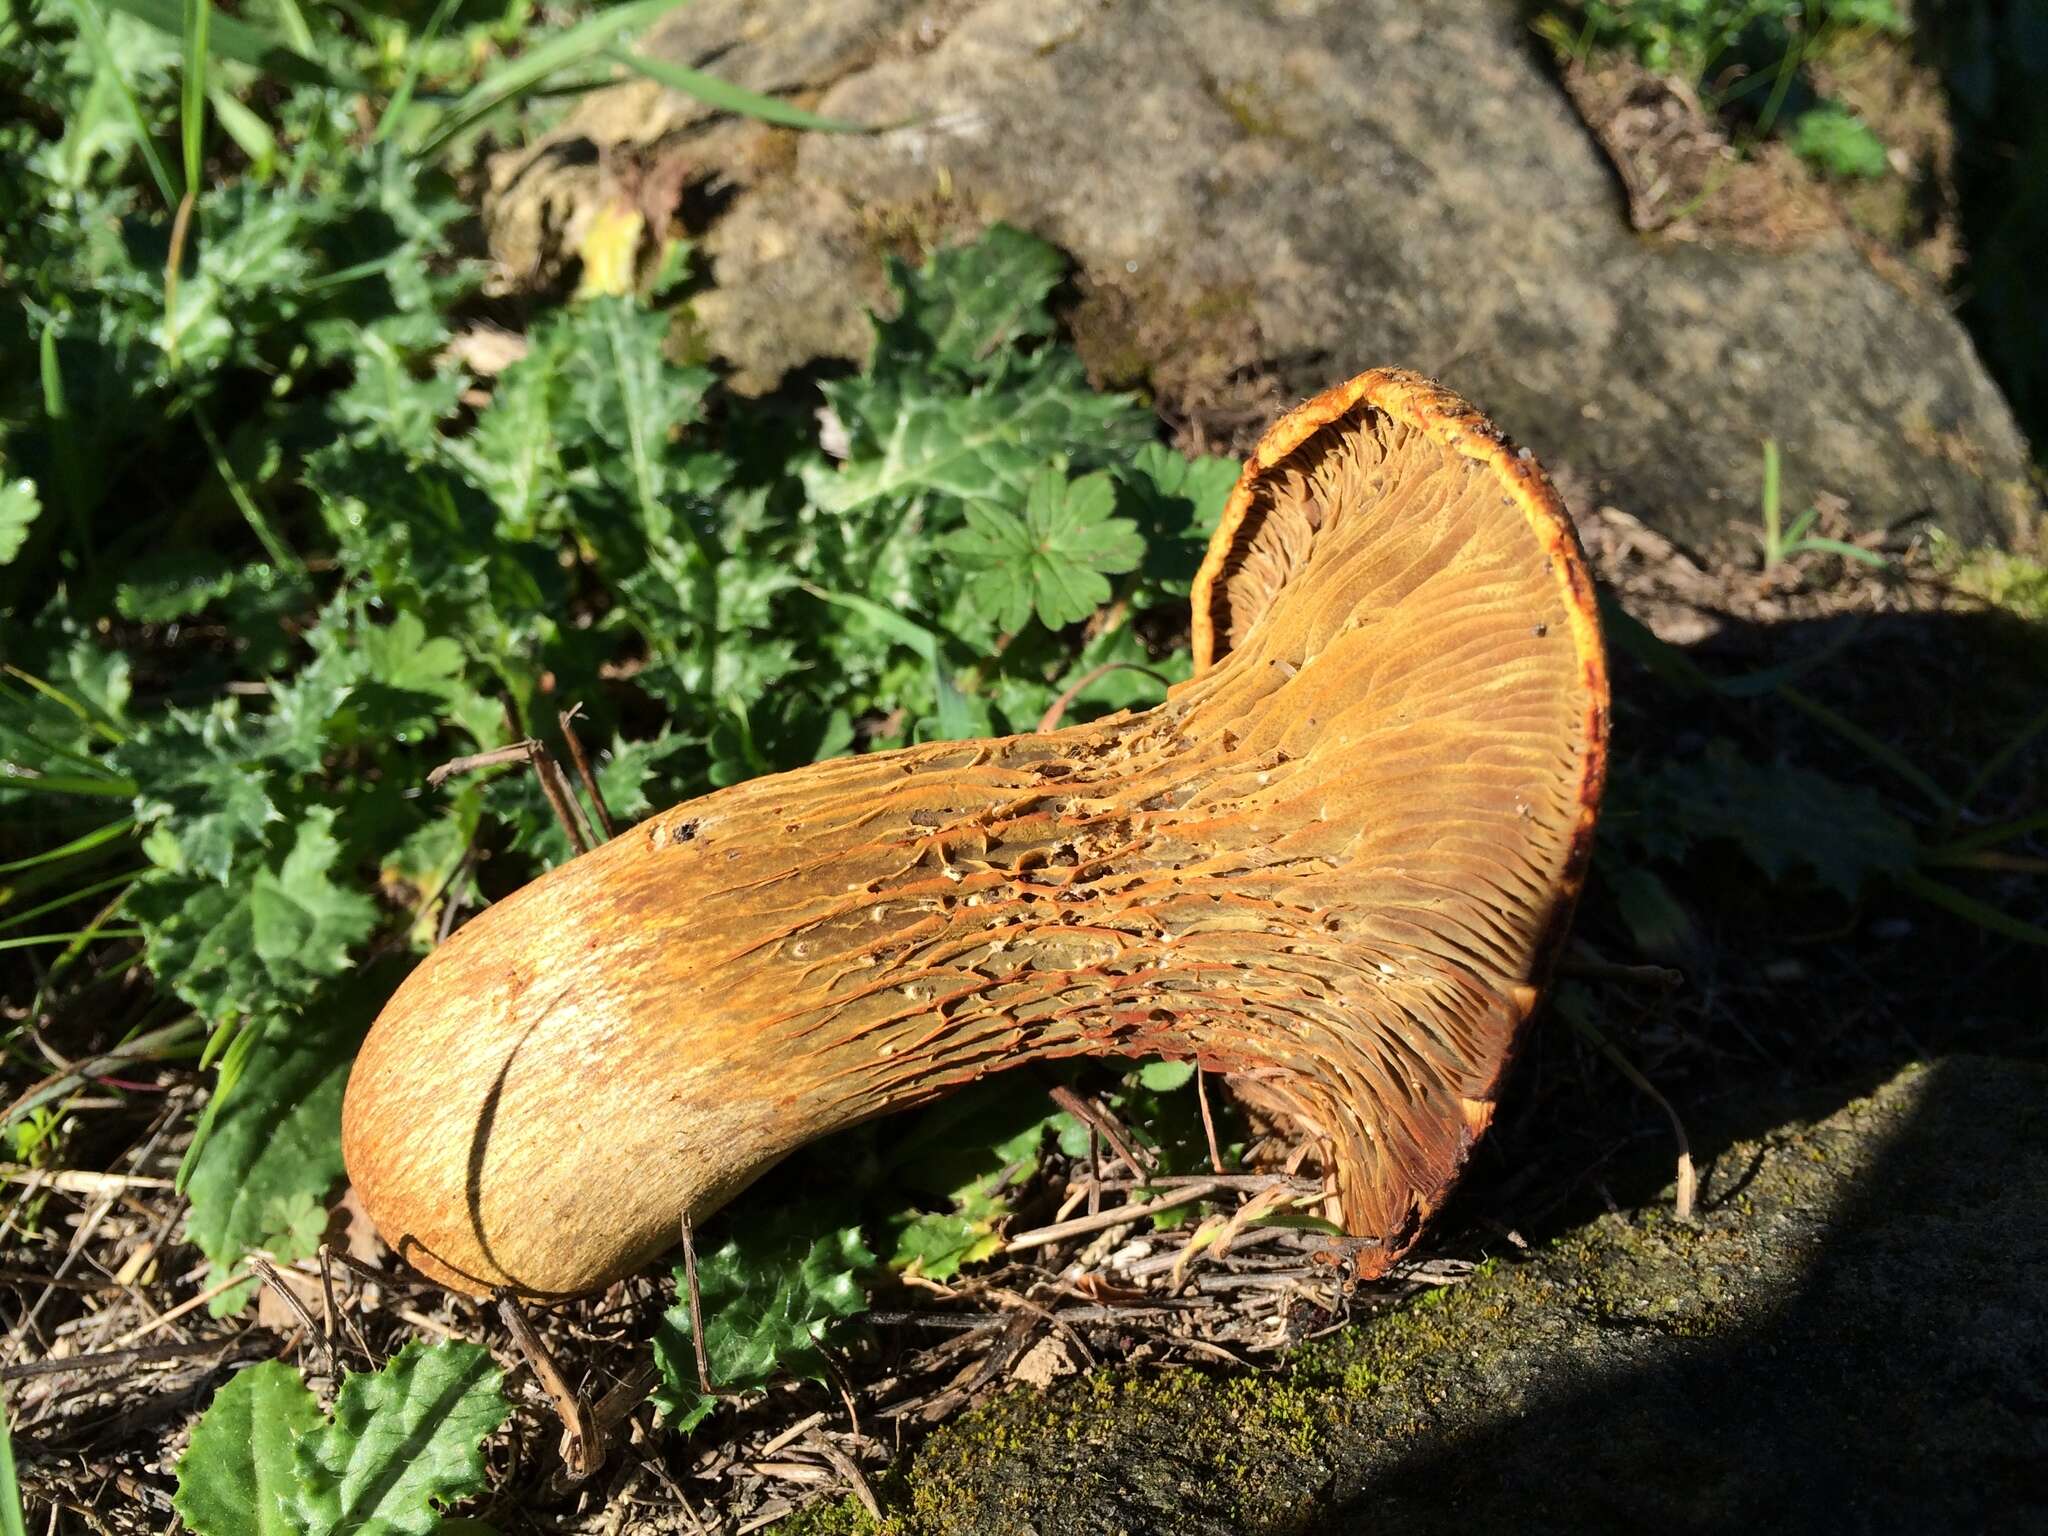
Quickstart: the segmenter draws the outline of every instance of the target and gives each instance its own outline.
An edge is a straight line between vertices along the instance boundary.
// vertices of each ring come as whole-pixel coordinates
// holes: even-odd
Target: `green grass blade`
[[[252,66],[273,77],[335,89],[369,92],[372,83],[350,71],[332,68],[272,34],[228,15],[217,15],[208,27],[207,48],[212,55]],[[184,35],[184,0],[104,0],[107,5],[174,36]],[[71,0],[76,7],[92,4],[94,0]],[[312,43],[309,31],[305,42]]]
[[[0,1536],[25,1536],[25,1516],[14,1462],[10,1425],[4,1398],[0,1396]]]
[[[1902,888],[1990,932],[2035,946],[2048,947],[2048,929],[2027,922],[1925,875],[1908,871],[1895,877]]]
[[[35,918],[63,908],[117,886],[130,885],[151,871],[146,868],[131,871],[99,881],[77,890],[69,892],[16,915],[0,921],[0,929],[12,928]]]
[[[251,161],[257,175],[267,178],[278,161],[279,149],[276,136],[262,119],[216,82],[208,88],[207,100],[222,128]]]
[[[2048,725],[2048,710],[2043,710],[2028,721],[1991,757],[1984,762],[1956,800],[1958,814],[2026,748]]]
[[[294,51],[309,58],[316,57],[318,51],[311,29],[297,0],[275,0],[282,26]]]
[[[637,55],[625,48],[611,47],[604,52],[614,62],[715,109],[782,126],[816,132],[839,133],[872,133],[895,125],[873,125],[821,116],[685,66],[668,61]]]
[[[1881,554],[1843,541],[1818,536],[1799,537],[1787,546],[1787,553],[1810,552],[1831,554],[1875,568],[1881,568],[1887,563]]]
[[[132,780],[111,778],[101,779],[75,775],[45,775],[21,772],[19,765],[0,760],[0,787],[29,790],[42,793],[94,796],[118,799],[132,799],[140,790]]]
[[[460,0],[440,0],[421,36],[410,48],[406,68],[399,84],[380,117],[371,142],[374,146],[383,142],[404,117],[411,104],[422,68],[431,45],[458,4]]]
[[[167,206],[175,206],[180,196],[151,137],[139,103],[117,61],[95,0],[69,0],[80,35],[100,72],[115,83],[117,96],[130,123],[152,178]]]
[[[1789,552],[1800,543],[1803,537],[1817,519],[1819,514],[1817,507],[1809,507],[1794,518],[1791,524],[1783,530],[1782,547]]]
[[[1773,437],[1763,441],[1763,477],[1761,509],[1764,527],[1765,563],[1767,567],[1776,565],[1782,557],[1781,542],[1781,466],[1779,445]]]
[[[58,338],[55,324],[46,324],[38,339],[41,390],[45,417],[55,441],[58,477],[65,506],[88,573],[94,568],[95,561],[83,467],[75,434],[68,428],[68,408],[57,344]]]
[[[0,875],[10,874],[61,861],[91,850],[128,833],[135,825],[134,817],[126,817],[91,831],[55,848],[20,859],[0,864]]]
[[[523,95],[550,75],[603,54],[621,34],[647,24],[680,4],[682,0],[629,0],[593,16],[526,51],[478,83],[454,104],[445,120],[422,147],[421,155],[431,157],[455,138],[480,124],[486,117]]]
[[[181,132],[185,189],[189,195],[200,185],[207,106],[208,36],[212,14],[211,0],[184,0],[182,31],[184,50],[181,89]]]
[[[284,543],[235,472],[203,409],[194,406],[193,420],[232,499],[273,564],[284,570],[304,574],[305,565]]]
[[[258,1023],[253,1018],[245,1019],[238,1031],[233,1025],[226,1026],[234,1038],[220,1057],[216,1080],[211,1096],[194,1129],[193,1138],[174,1177],[174,1192],[183,1197],[191,1172],[212,1133],[220,1111],[242,1074],[248,1059],[263,1031]],[[209,1043],[200,1063],[203,1071],[218,1034]]]
[[[119,745],[127,739],[125,734],[96,716],[87,706],[46,681],[9,663],[0,663],[0,672],[19,681],[67,711],[110,744]],[[90,759],[74,756],[74,760],[84,762]]]
[[[141,928],[120,929],[114,928],[99,929],[49,933],[0,939],[0,951],[57,943],[69,943],[84,937],[103,939],[138,938],[144,936]]]
[[[1983,828],[1931,852],[1935,857],[1956,858],[1994,847],[2001,843],[2048,829],[2048,812],[2042,812]]]

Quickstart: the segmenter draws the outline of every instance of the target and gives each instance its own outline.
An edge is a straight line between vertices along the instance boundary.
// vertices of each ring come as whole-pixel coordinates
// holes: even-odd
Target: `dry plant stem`
[[[810,1442],[850,1486],[855,1496],[871,1519],[878,1521],[882,1518],[880,1507],[872,1490],[860,1469],[845,1453],[835,1446],[821,1433],[814,1433]]]
[[[1688,1223],[1693,1217],[1697,1191],[1696,1169],[1690,1155],[1689,1140],[1681,1119],[1669,1100],[1590,1022],[1573,1017],[1573,1026],[1588,1038],[1627,1080],[1661,1109],[1667,1117],[1677,1146],[1674,1213],[1678,1220]]]
[[[1218,1186],[1211,1181],[1182,1187],[1143,1205],[1126,1205],[1096,1214],[1047,1225],[1009,1238],[1004,1245],[1004,1251],[1017,1252],[1134,1222],[1203,1198],[1216,1192]]]
[[[1217,1175],[1223,1175],[1225,1171],[1207,1091],[1205,1070],[1198,1066],[1195,1074],[1198,1104],[1212,1170]]]
[[[679,1217],[680,1238],[685,1264],[687,1297],[694,1357],[700,1392],[707,1396],[712,1395],[715,1389],[710,1379],[704,1332],[698,1267],[694,1244],[693,1223],[686,1209]]]
[[[273,1264],[261,1255],[252,1255],[248,1262],[268,1290],[275,1294],[300,1323],[309,1341],[318,1340],[328,1369],[332,1371],[335,1366],[334,1352],[326,1333],[315,1321],[304,1303],[283,1279]]]
[[[499,1314],[554,1406],[562,1425],[561,1456],[569,1482],[584,1481],[600,1467],[605,1455],[605,1441],[587,1402],[567,1383],[548,1348],[531,1325],[516,1298],[508,1295],[499,1297]]]
[[[1062,1084],[1050,1089],[1050,1095],[1056,1104],[1108,1141],[1114,1150],[1134,1175],[1143,1175],[1151,1165],[1149,1160],[1142,1159],[1123,1128],[1112,1114],[1097,1102],[1084,1098]],[[1099,1170],[1095,1170],[1095,1181],[1100,1182]]]
[[[587,820],[581,806],[568,791],[566,783],[558,765],[538,742],[533,742],[531,754],[532,765],[544,793],[574,852],[579,856],[590,851],[592,840]]]
[[[1248,461],[1193,590],[1194,675],[1155,707],[1062,730],[853,756],[730,787],[663,812],[478,914],[408,976],[355,1060],[344,1117],[344,1154],[365,1207],[398,1253],[444,1285],[553,1297],[597,1288],[639,1267],[797,1147],[842,1126],[930,1101],[1002,1068],[1075,1056],[1166,1057],[1230,1076],[1232,1089],[1317,1152],[1333,1210],[1379,1272],[1414,1241],[1490,1121],[1500,1081],[1562,941],[1585,869],[1605,764],[1607,688],[1591,586],[1568,521],[1541,472],[1464,403],[1412,375],[1380,371],[1330,391],[1280,420]]]
[[[573,765],[606,840],[616,836],[617,829],[604,800],[601,787],[574,725],[582,707],[580,703],[558,715],[558,722]]]
[[[1078,695],[1101,678],[1116,670],[1129,670],[1137,672],[1159,683],[1161,687],[1170,687],[1167,679],[1154,670],[1131,662],[1111,661],[1099,664],[1061,692],[1040,718],[1036,728],[1041,733],[1051,732],[1057,729],[1067,709]]]
[[[508,746],[453,759],[430,770],[425,779],[429,788],[438,788],[449,778],[455,775],[524,760],[530,761],[539,743],[529,739],[523,739]]]

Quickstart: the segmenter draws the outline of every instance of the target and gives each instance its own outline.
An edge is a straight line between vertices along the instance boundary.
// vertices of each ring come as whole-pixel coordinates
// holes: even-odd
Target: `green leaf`
[[[110,760],[142,786],[134,801],[138,824],[153,831],[145,847],[154,861],[167,870],[225,883],[235,863],[250,846],[261,844],[281,814],[275,800],[267,738],[260,725],[245,718],[231,701],[222,701],[202,716],[172,709],[113,752]]]
[[[1011,226],[998,223],[972,244],[936,251],[923,271],[914,274],[892,259],[888,275],[900,306],[894,319],[877,321],[872,372],[888,376],[909,372],[926,379],[935,368],[969,377],[984,376],[1007,364],[1006,349],[1052,336],[1056,324],[1045,301],[1065,275],[1066,260],[1056,248]]]
[[[250,925],[254,951],[274,977],[301,975],[311,977],[336,976],[348,967],[348,949],[367,938],[378,922],[375,902],[358,891],[339,886],[330,875],[341,849],[331,830],[338,812],[327,805],[306,810],[292,847],[281,864],[257,870],[250,891]]]
[[[209,53],[256,67],[280,79],[338,89],[369,91],[369,82],[352,72],[332,69],[291,49],[284,40],[226,15],[214,15],[206,32],[205,43]],[[174,36],[181,34],[185,25],[180,0],[105,0],[106,4]]]
[[[1120,477],[1131,490],[1130,509],[1148,546],[1142,574],[1172,596],[1184,596],[1204,555],[1223,508],[1242,470],[1238,460],[1208,455],[1192,461],[1160,443],[1146,443],[1132,458]]]
[[[292,1367],[269,1360],[241,1372],[218,1391],[194,1427],[188,1448],[177,1464],[177,1489],[172,1503],[182,1521],[199,1536],[302,1536],[296,1512],[297,1484],[292,1455],[297,1440],[323,1422],[318,1403]]]
[[[226,1089],[185,1185],[191,1204],[187,1233],[220,1273],[228,1270],[253,1249],[266,1248],[286,1263],[316,1251],[320,1226],[307,1233],[306,1203],[321,1203],[344,1174],[340,1148],[340,1112],[349,1064],[372,1011],[343,991],[338,1015],[303,1024],[281,1022],[251,1025],[253,1045],[239,1061],[239,1079]],[[253,1294],[253,1281],[216,1299],[211,1308],[216,1317],[239,1310]]]
[[[698,1269],[707,1356],[713,1387],[725,1392],[763,1386],[780,1371],[822,1379],[821,1342],[832,1324],[866,1310],[867,1299],[857,1276],[875,1263],[856,1226],[828,1227],[813,1210],[782,1208],[763,1216],[750,1211],[722,1246],[700,1259]],[[677,1268],[680,1303],[666,1313],[654,1336],[654,1354],[662,1379],[654,1400],[679,1431],[689,1431],[713,1410],[717,1400],[699,1393],[684,1270]]]
[[[26,543],[30,529],[42,509],[34,482],[24,477],[0,482],[0,566],[10,563]]]
[[[1148,433],[1128,400],[1089,391],[1078,358],[1054,351],[1043,365],[1021,378],[983,386],[968,394],[932,393],[865,378],[828,385],[826,394],[851,435],[852,455],[838,474],[813,471],[805,478],[813,502],[824,511],[842,513],[927,493],[1017,505],[1029,484],[1056,457],[1102,462],[1136,448]]]
[[[337,884],[331,874],[341,849],[332,831],[339,813],[334,806],[314,806],[304,810],[288,852],[267,854],[258,863],[235,862],[232,884],[168,872],[144,883],[129,897],[128,910],[147,931],[145,959],[158,978],[209,1020],[217,1022],[297,1005],[310,997],[322,982],[349,969],[349,949],[367,938],[378,920],[375,903],[359,891]],[[160,853],[153,838],[144,845],[154,858]]]
[[[332,408],[337,419],[354,430],[374,430],[384,443],[419,458],[429,457],[440,445],[439,425],[457,411],[467,380],[459,371],[445,367],[421,376],[414,371],[415,337],[409,335],[411,316],[356,327],[355,374],[349,386],[333,395]]]
[[[500,1370],[483,1348],[457,1340],[429,1346],[414,1340],[375,1373],[349,1374],[337,1395],[332,1422],[302,1437],[294,1460],[300,1484],[296,1514],[307,1536],[431,1536],[440,1520],[436,1506],[479,1492],[487,1485],[480,1444],[509,1416]]]
[[[946,546],[982,573],[977,594],[1005,630],[1019,630],[1034,610],[1048,628],[1057,629],[1085,618],[1110,599],[1112,589],[1105,575],[1133,570],[1144,556],[1144,542],[1134,523],[1112,515],[1116,504],[1114,481],[1101,472],[1069,481],[1061,470],[1049,469],[1030,482],[1022,514],[989,503],[969,503],[967,528],[947,539]]]
[[[1661,765],[1650,773],[1619,783],[1617,830],[1626,827],[1664,857],[1676,857],[1690,843],[1712,839],[1732,840],[1764,876],[1775,881],[1798,869],[1809,869],[1825,887],[1853,900],[1872,877],[1910,872],[1918,858],[1911,827],[1889,811],[1875,793],[1786,763],[1759,765],[1744,759],[1728,741],[1716,740],[1698,757]]]
[[[1891,169],[1885,144],[1869,126],[1848,108],[1828,102],[1800,113],[1789,136],[1792,149],[1802,158],[1832,176],[1845,179],[1872,179],[1885,176]]]
[[[1140,1085],[1150,1092],[1173,1092],[1185,1087],[1193,1079],[1195,1068],[1193,1063],[1182,1061],[1151,1061],[1141,1066],[1135,1075]]]

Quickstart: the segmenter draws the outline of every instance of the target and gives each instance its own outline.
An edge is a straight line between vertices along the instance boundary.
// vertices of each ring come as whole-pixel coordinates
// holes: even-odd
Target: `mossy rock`
[[[1454,1289],[1435,1292],[1298,1354],[1280,1375],[1096,1372],[1042,1393],[1014,1390],[939,1432],[882,1483],[888,1533],[1074,1533],[1551,1530],[1989,1531],[2048,1524],[2048,1288],[2048,1068],[1993,1058],[1958,1057],[1913,1067],[1828,1115],[1730,1146],[1707,1171],[1697,1220],[1680,1224],[1667,1206],[1604,1216]],[[819,1507],[783,1528],[803,1533],[876,1528],[850,1504]]]

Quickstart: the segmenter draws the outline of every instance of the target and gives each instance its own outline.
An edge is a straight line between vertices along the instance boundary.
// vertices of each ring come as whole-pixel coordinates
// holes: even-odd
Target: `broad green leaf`
[[[1132,492],[1129,509],[1146,541],[1147,551],[1142,571],[1148,581],[1159,583],[1166,594],[1184,597],[1242,467],[1236,459],[1210,456],[1191,461],[1161,444],[1148,443],[1138,450],[1120,476]]]
[[[1663,764],[1618,786],[1621,823],[1662,857],[1676,857],[1690,843],[1714,839],[1732,840],[1767,878],[1777,881],[1797,869],[1808,869],[1827,887],[1853,900],[1872,877],[1908,873],[1918,858],[1910,826],[1887,810],[1875,793],[1786,763],[1759,765],[1744,759],[1728,741],[1716,740],[1698,757]]]
[[[276,803],[272,764],[267,763],[269,741],[260,723],[246,718],[231,701],[223,701],[201,716],[173,709],[115,750],[110,760],[142,786],[134,801],[137,821],[149,834],[145,847],[153,861],[168,871],[225,883],[237,860],[251,847],[262,844],[282,815]]]
[[[337,814],[331,806],[317,806],[305,812],[291,850],[278,865],[267,865],[256,871],[250,890],[250,926],[254,951],[274,977],[297,973],[311,978],[338,975],[348,967],[348,949],[367,938],[378,920],[375,903],[361,892],[335,883],[332,870],[341,850],[331,831]]]
[[[1799,114],[1788,138],[1797,155],[1834,177],[1846,179],[1872,179],[1886,176],[1891,168],[1885,143],[1859,115],[1836,103],[1824,103]]]
[[[26,543],[30,529],[42,509],[34,482],[24,477],[0,481],[0,566],[10,563]]]
[[[241,1372],[218,1391],[194,1427],[188,1448],[177,1464],[177,1489],[172,1502],[181,1520],[199,1536],[302,1536],[296,1510],[298,1487],[292,1459],[296,1442],[323,1421],[318,1403],[294,1369],[278,1361],[266,1361]]]
[[[377,999],[341,990],[330,1007],[302,1020],[253,1025],[253,1046],[239,1062],[239,1079],[228,1089],[185,1185],[191,1204],[187,1233],[219,1272],[225,1272],[254,1248],[267,1248],[285,1262],[307,1256],[317,1248],[319,1226],[307,1238],[305,1214],[309,1203],[320,1204],[344,1174],[340,1150],[340,1109],[350,1061]],[[237,1311],[254,1294],[252,1283],[228,1291],[211,1305],[215,1316]]]
[[[341,851],[333,832],[339,812],[325,805],[305,809],[287,850],[265,853],[259,862],[235,862],[232,883],[167,872],[144,883],[128,898],[127,909],[146,930],[145,958],[158,979],[210,1021],[218,1022],[294,1006],[310,997],[322,982],[349,969],[349,949],[367,938],[378,918],[375,903],[355,888],[336,883],[333,867]],[[159,853],[154,835],[144,847],[155,858]]]
[[[980,572],[977,594],[1005,631],[1019,630],[1034,611],[1049,629],[1058,629],[1087,617],[1110,598],[1112,589],[1104,574],[1131,571],[1144,556],[1144,543],[1134,523],[1112,515],[1116,504],[1114,481],[1101,472],[1069,481],[1061,470],[1049,469],[1032,480],[1021,513],[983,502],[969,502],[966,528],[947,540],[947,547]]]
[[[296,1512],[304,1536],[431,1536],[440,1521],[436,1506],[482,1491],[486,1483],[481,1444],[510,1414],[501,1389],[502,1372],[483,1348],[456,1340],[429,1346],[414,1340],[376,1372],[349,1374],[337,1395],[332,1421],[300,1439],[294,1464],[300,1484]]]
[[[868,1303],[858,1276],[875,1263],[856,1226],[833,1227],[814,1211],[784,1208],[765,1216],[747,1214],[724,1244],[699,1260],[698,1270],[709,1372],[714,1388],[725,1392],[762,1386],[782,1371],[822,1379],[823,1366],[818,1347],[832,1324],[864,1311]],[[654,1338],[655,1360],[663,1378],[654,1399],[677,1430],[687,1432],[711,1412],[717,1400],[698,1391],[684,1270],[676,1269],[679,1303],[665,1314]]]
[[[853,436],[853,454],[838,474],[813,472],[806,479],[813,501],[824,511],[844,513],[876,503],[936,492],[960,499],[1019,504],[1030,481],[1056,458],[1069,455],[1102,459],[1118,455],[1144,440],[1136,413],[1126,400],[1089,391],[1078,360],[1059,352],[1024,378],[980,387],[970,393],[926,393],[868,379],[849,380],[827,387],[827,395]]]
[[[373,430],[384,445],[394,446],[415,457],[426,458],[440,447],[439,425],[455,413],[468,380],[458,371],[446,367],[424,374],[418,373],[401,327],[382,321],[356,328],[359,341],[354,357],[355,375],[349,386],[333,395],[332,409],[337,419],[356,431]]]
[[[1044,1082],[1032,1073],[979,1086],[925,1110],[891,1146],[884,1172],[888,1181],[920,1196],[941,1196],[947,1207],[941,1210],[908,1209],[893,1221],[896,1231],[890,1267],[916,1270],[931,1279],[948,1279],[963,1265],[988,1257],[1000,1247],[999,1222],[1009,1211],[1008,1185],[1022,1183],[1035,1169],[1048,1131],[1057,1130],[1065,1116],[1050,1105]]]
[[[913,273],[892,260],[889,275],[900,306],[895,318],[877,321],[872,373],[928,379],[934,370],[947,370],[968,377],[987,376],[1008,362],[1005,350],[1050,337],[1056,328],[1046,300],[1065,275],[1066,260],[1056,248],[1011,226],[998,223],[971,244],[937,251],[922,272]]]

